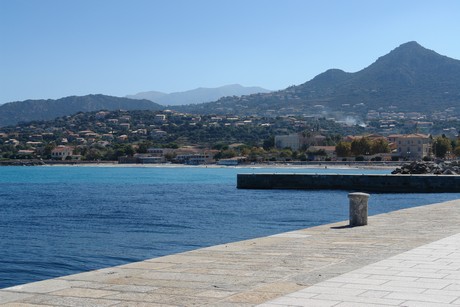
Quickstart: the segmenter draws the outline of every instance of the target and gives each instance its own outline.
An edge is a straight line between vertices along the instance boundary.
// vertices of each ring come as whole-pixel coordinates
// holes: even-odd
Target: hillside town
[[[340,120],[315,116],[248,117],[224,115],[194,115],[172,111],[120,111],[84,112],[50,121],[32,122],[0,128],[0,158],[4,164],[8,161],[27,160],[74,162],[87,161],[115,161],[119,163],[160,163],[237,165],[242,163],[332,161],[399,161],[441,158],[453,159],[460,155],[460,149],[457,144],[458,121],[445,117],[440,120],[427,121],[425,116],[417,113],[400,113],[382,112],[365,122],[358,122],[349,116]]]

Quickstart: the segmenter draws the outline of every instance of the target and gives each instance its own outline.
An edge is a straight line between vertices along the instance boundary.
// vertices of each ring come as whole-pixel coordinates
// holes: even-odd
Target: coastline
[[[320,161],[302,163],[295,162],[291,163],[268,163],[242,164],[234,166],[230,166],[214,164],[206,164],[194,165],[167,163],[155,164],[121,164],[116,161],[109,161],[93,162],[89,161],[69,162],[51,161],[41,161],[12,160],[8,161],[0,161],[0,166],[24,166],[59,167],[99,167],[142,168],[219,168],[252,169],[266,169],[270,168],[291,169],[367,169],[394,169],[402,164],[404,162],[393,162],[389,163],[381,162],[356,162],[352,161],[348,162]]]

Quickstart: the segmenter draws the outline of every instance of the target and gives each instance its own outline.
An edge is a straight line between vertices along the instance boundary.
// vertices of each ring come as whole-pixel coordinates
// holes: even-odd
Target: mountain
[[[345,112],[366,114],[368,110],[387,110],[390,106],[394,109],[403,112],[420,112],[429,113],[440,111],[460,105],[460,61],[439,54],[423,47],[416,42],[409,42],[399,46],[388,54],[379,58],[369,66],[355,73],[348,73],[338,69],[331,69],[318,75],[308,82],[279,91],[266,94],[256,94],[240,97],[226,97],[210,103],[174,108],[183,111],[196,113],[237,114],[243,115],[260,114],[272,115],[291,114],[311,114],[319,111],[328,112]]]
[[[141,92],[134,95],[127,95],[126,98],[135,99],[144,99],[159,103],[160,103],[159,100],[164,97],[169,95],[169,94],[157,91],[148,91],[144,92]]]
[[[0,106],[0,126],[14,125],[15,123],[36,120],[50,120],[62,116],[69,115],[80,112],[85,112],[103,110],[161,110],[163,107],[149,100],[137,100],[103,95],[99,95],[76,96],[72,96],[54,100],[29,100],[6,103]]]
[[[231,85],[227,85],[215,88],[199,88],[182,92],[175,92],[168,94],[156,91],[142,92],[135,95],[128,95],[127,98],[140,99],[147,99],[163,105],[176,105],[195,104],[214,101],[227,96],[237,96],[248,95],[256,93],[267,93],[271,91],[258,87],[245,87],[238,84],[233,84]]]

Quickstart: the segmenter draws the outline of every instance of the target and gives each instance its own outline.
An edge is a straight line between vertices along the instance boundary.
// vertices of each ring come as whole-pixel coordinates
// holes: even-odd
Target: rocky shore
[[[456,175],[460,174],[460,161],[437,161],[433,162],[429,161],[428,162],[422,161],[413,161],[415,162],[406,163],[392,171],[392,174],[423,174],[446,175]]]

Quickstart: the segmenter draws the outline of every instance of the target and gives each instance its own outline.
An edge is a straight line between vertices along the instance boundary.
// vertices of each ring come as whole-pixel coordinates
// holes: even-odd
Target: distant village
[[[317,105],[315,114],[302,116],[286,115],[274,117],[217,115],[202,116],[170,111],[103,111],[77,114],[46,122],[33,122],[0,128],[0,161],[6,162],[27,160],[69,163],[110,161],[137,164],[172,163],[195,165],[204,164],[236,165],[244,163],[331,161],[394,161],[430,159],[436,158],[453,159],[460,155],[460,148],[457,144],[459,119],[450,115],[452,110],[434,113],[429,116],[415,112],[406,113],[397,111],[396,107],[385,110],[370,110],[362,120],[352,112],[337,114],[325,114],[323,106]],[[356,109],[360,106],[343,106]]]

